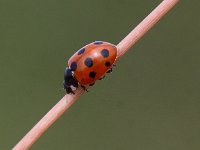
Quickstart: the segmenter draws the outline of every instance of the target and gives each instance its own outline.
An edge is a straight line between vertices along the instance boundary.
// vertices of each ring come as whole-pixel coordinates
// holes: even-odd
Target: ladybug
[[[87,91],[86,87],[88,86],[92,86],[95,82],[97,80],[104,78],[105,73],[108,73],[112,71],[112,67],[114,64],[116,60],[117,54],[117,47],[114,45],[110,43],[102,41],[96,41],[94,42],[89,44],[83,47],[74,54],[68,61],[67,67],[66,67],[64,75],[64,83],[63,81],[64,88],[68,94],[74,94],[74,92],[79,85],[85,90]]]

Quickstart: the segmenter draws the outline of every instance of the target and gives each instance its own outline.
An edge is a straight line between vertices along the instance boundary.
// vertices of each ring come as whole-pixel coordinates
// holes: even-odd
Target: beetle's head
[[[64,79],[63,83],[64,89],[65,89],[67,94],[71,94],[70,93],[74,94],[74,92],[77,88],[78,87],[78,83],[77,79],[73,76],[73,73],[71,69],[67,67],[64,74]]]

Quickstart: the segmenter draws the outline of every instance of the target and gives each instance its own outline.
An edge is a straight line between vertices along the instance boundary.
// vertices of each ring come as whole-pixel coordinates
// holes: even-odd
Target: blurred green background
[[[34,150],[123,150],[193,150],[200,149],[200,32],[200,19],[199,15],[200,1],[195,0],[191,1],[183,0],[176,6],[125,55],[121,58],[112,74],[107,76],[102,82],[97,82],[90,92],[85,94],[36,142],[32,148]],[[160,0],[149,1],[133,0],[50,0],[46,1],[36,0],[0,0],[0,119],[0,150],[11,149],[32,127],[65,93],[62,89],[63,74],[67,59],[77,50],[86,44],[96,40],[103,40],[116,44],[130,31],[154,8],[162,1]]]

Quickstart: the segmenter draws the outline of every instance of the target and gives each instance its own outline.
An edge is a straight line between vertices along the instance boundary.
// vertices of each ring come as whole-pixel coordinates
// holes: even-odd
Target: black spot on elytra
[[[111,63],[107,61],[105,64],[105,66],[109,67],[111,64]]]
[[[96,45],[103,44],[103,42],[101,41],[96,41],[94,42],[92,43],[94,44],[98,44]]]
[[[72,62],[70,66],[70,68],[73,72],[74,71],[77,69],[77,63],[76,62]]]
[[[94,78],[95,78],[96,74],[96,72],[92,71],[94,72],[90,72],[89,75],[89,77]]]
[[[101,52],[101,55],[105,58],[109,56],[109,51],[107,49],[103,49]]]
[[[88,57],[89,58],[86,58],[84,62],[87,67],[92,67],[93,66],[93,62],[92,58]]]
[[[78,55],[80,55],[84,53],[85,52],[85,48],[81,48],[78,52]]]

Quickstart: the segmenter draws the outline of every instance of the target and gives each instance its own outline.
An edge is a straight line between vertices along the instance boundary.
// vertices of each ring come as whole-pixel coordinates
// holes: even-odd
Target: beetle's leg
[[[100,78],[99,79],[99,80],[103,80],[105,77],[105,75]]]
[[[95,83],[96,82],[89,84],[89,86],[93,86]]]
[[[87,92],[88,92],[87,88],[85,86],[81,85],[82,89]]]
[[[114,69],[110,68],[106,73],[112,73],[112,70]]]

